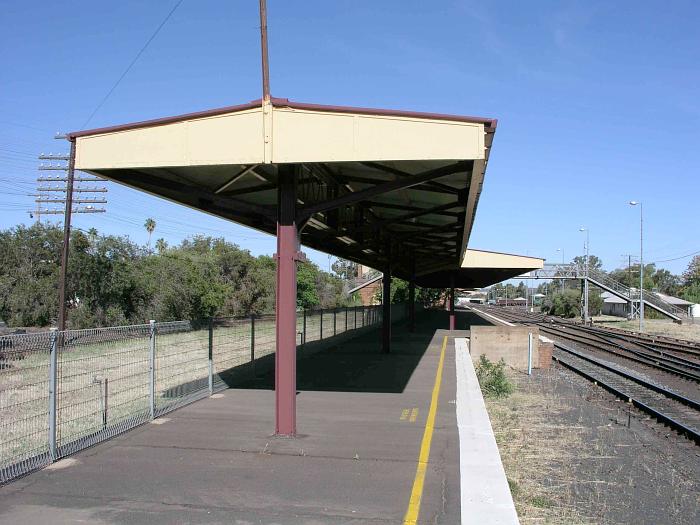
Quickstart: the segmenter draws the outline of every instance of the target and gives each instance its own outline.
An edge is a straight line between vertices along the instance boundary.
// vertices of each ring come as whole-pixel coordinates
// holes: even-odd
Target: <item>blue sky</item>
[[[645,260],[661,261],[700,251],[698,228],[700,145],[700,7],[694,2],[635,2],[561,1],[515,2],[322,1],[290,2],[268,0],[272,94],[298,101],[418,110],[495,117],[499,123],[470,247],[534,255],[557,261],[562,247],[567,259],[582,252],[582,225],[591,229],[591,251],[602,258],[606,269],[616,268],[639,250],[639,212],[626,203],[633,198],[645,202]],[[30,220],[27,211],[31,207],[38,153],[65,151],[64,144],[52,139],[54,132],[78,130],[177,0],[101,2],[66,0],[59,2],[3,1],[0,22],[0,229]],[[256,0],[185,0],[87,127],[115,124],[245,102],[260,97],[258,14]],[[125,235],[145,244],[144,219],[154,217],[158,224],[154,235],[174,243],[197,232],[224,237],[257,254],[274,252],[274,238],[111,184],[106,215],[76,215],[76,226]],[[682,272],[690,257],[658,263],[674,272]],[[306,250],[314,261],[327,268],[328,256]]]

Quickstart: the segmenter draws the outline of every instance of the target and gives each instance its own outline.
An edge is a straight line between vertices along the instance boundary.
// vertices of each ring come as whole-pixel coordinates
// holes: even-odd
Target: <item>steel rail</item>
[[[691,368],[695,368],[700,369],[700,362],[675,355],[669,352],[683,352],[678,350],[660,349],[650,344],[627,338],[623,335],[619,334],[606,332],[605,330],[599,330],[595,328],[579,326],[578,329],[589,334],[591,334],[602,339],[614,339],[621,340],[640,347],[647,351],[656,353],[665,358],[674,361],[679,364],[684,364]],[[612,344],[618,344],[611,341],[609,342]]]
[[[700,402],[694,400],[677,393],[669,389],[660,386],[634,375],[604,363],[595,358],[586,355],[574,349],[568,347],[560,343],[554,342],[555,347],[593,364],[637,383],[645,387],[690,407],[696,410],[700,411]]]
[[[618,397],[628,401],[641,410],[650,414],[663,423],[685,435],[696,443],[700,445],[700,432],[694,428],[687,425],[653,407],[639,399],[617,388],[608,382],[585,371],[558,355],[553,355],[553,358],[559,363],[569,369],[604,388]],[[562,346],[555,344],[561,350]],[[619,371],[613,371],[615,374]],[[665,396],[667,392],[663,392]],[[656,385],[652,385],[657,388]]]
[[[598,350],[610,353],[616,356],[626,359],[670,373],[677,375],[689,380],[700,382],[700,375],[687,370],[683,370],[652,356],[646,356],[635,351],[618,345],[615,346],[623,351],[629,352],[638,356],[628,355],[612,350],[603,346],[606,344],[614,345],[614,343],[610,343],[590,341],[590,338],[583,337],[578,334],[571,334],[555,328],[540,326],[540,330],[545,332],[571,341],[590,346]]]

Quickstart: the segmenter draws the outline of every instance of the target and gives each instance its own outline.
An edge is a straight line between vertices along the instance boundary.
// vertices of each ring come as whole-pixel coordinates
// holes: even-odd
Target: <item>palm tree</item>
[[[167,250],[168,244],[163,238],[158,238],[155,244],[156,250],[161,255]]]
[[[151,238],[152,234],[156,227],[156,223],[154,219],[150,218],[148,218],[145,223],[144,225],[148,233],[148,247],[149,253],[151,250]]]

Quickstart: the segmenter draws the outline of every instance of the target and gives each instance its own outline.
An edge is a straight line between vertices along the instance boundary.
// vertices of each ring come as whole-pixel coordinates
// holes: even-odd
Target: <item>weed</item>
[[[483,393],[486,397],[499,398],[503,398],[508,396],[513,392],[514,388],[512,384],[508,379],[505,372],[505,362],[502,358],[498,363],[491,362],[486,356],[482,354],[476,367],[476,374]]]
[[[542,496],[535,496],[529,501],[534,507],[541,508],[545,509],[553,507],[553,502],[546,498]]]
[[[520,487],[516,481],[509,478],[507,478],[507,480],[511,494],[513,498],[517,498],[520,494],[521,490]]]

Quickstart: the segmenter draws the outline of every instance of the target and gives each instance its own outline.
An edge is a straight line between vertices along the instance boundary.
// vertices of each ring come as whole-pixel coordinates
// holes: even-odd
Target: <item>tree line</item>
[[[151,319],[160,320],[202,319],[212,316],[243,316],[274,312],[276,267],[273,257],[263,255],[255,257],[248,251],[221,238],[198,236],[182,241],[179,245],[170,246],[162,239],[156,240],[155,249],[138,245],[125,236],[101,235],[94,229],[86,231],[74,229],[71,235],[67,288],[69,328],[78,328],[143,323]],[[63,231],[61,226],[36,224],[29,227],[21,225],[0,232],[0,319],[10,326],[50,326],[56,321],[58,302],[58,280]],[[297,265],[297,305],[302,308],[329,308],[349,305],[353,300],[345,294],[343,278],[321,270],[310,261]]]

